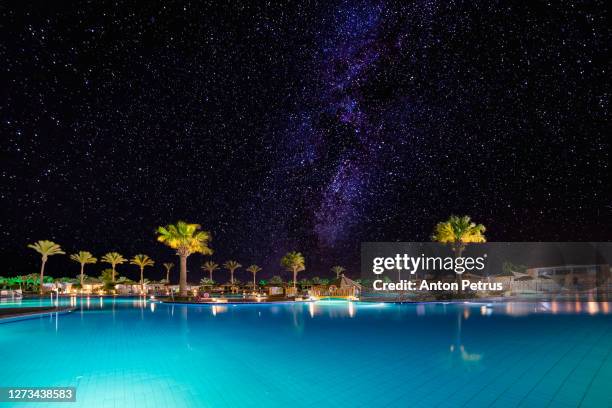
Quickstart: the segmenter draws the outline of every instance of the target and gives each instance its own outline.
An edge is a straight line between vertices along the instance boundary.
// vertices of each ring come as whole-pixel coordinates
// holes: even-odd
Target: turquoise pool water
[[[551,303],[484,304],[376,304],[333,302],[302,304],[193,306],[159,304],[128,299],[76,299],[77,312],[0,324],[0,386],[76,386],[77,403],[20,403],[12,406],[107,407],[433,407],[438,406],[499,407],[607,407],[612,406],[612,305],[607,303],[557,304]],[[0,402],[0,408],[12,405]]]
[[[49,306],[57,304],[64,305],[70,305],[70,298],[64,297],[57,299],[54,297],[52,302],[51,297],[44,297],[42,298],[26,298],[18,299],[4,298],[0,299],[0,308],[30,307]]]

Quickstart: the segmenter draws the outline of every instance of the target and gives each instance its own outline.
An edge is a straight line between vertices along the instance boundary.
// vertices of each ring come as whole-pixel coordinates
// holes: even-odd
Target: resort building
[[[310,291],[311,295],[319,297],[333,297],[352,298],[356,298],[360,296],[363,290],[363,286],[355,281],[342,274],[339,278],[333,280],[327,285],[314,285]]]
[[[505,291],[512,294],[523,293],[558,293],[583,292],[592,291],[596,289],[598,293],[610,293],[612,290],[612,284],[610,266],[607,264],[593,264],[589,265],[570,265],[529,268],[522,272],[513,272],[492,276],[491,280],[495,282],[501,282]]]
[[[533,268],[527,269],[527,274],[536,279],[549,279],[561,286],[570,289],[591,289],[599,286],[608,283],[610,279],[610,265],[606,264],[594,264],[590,265],[570,265],[547,267]]]
[[[115,292],[119,295],[133,295],[140,294],[141,290],[140,285],[128,284],[116,284],[114,290],[115,288]]]
[[[283,296],[285,293],[285,287],[281,285],[272,284],[268,284],[266,287],[266,293],[270,296]]]
[[[147,294],[154,295],[164,295],[169,294],[169,286],[164,283],[160,282],[151,282],[145,284],[145,290]],[[140,290],[139,286],[141,285],[138,285],[138,290]]]
[[[222,290],[224,293],[228,293],[235,294],[239,293],[240,289],[239,285],[235,284],[237,283],[226,282],[225,284],[221,285]]]

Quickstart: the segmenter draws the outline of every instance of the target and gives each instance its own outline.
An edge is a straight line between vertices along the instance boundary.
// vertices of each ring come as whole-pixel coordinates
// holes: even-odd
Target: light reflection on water
[[[178,305],[153,302],[146,298],[89,297],[60,298],[60,304],[76,306],[76,312],[63,315],[54,313],[42,318],[0,325],[0,362],[19,369],[9,374],[0,372],[0,383],[19,380],[21,385],[55,384],[78,386],[82,400],[74,406],[94,407],[112,398],[118,406],[126,395],[126,384],[130,384],[130,392],[139,393],[141,383],[147,391],[172,389],[177,401],[189,401],[191,406],[248,406],[248,396],[264,394],[275,395],[268,406],[292,406],[295,384],[308,384],[309,393],[298,398],[307,405],[358,405],[378,390],[375,385],[384,377],[388,407],[406,396],[406,383],[420,379],[419,390],[428,395],[441,396],[438,405],[445,406],[442,394],[454,383],[458,393],[475,392],[493,383],[492,392],[500,392],[544,364],[554,364],[575,347],[585,350],[604,350],[606,335],[612,328],[609,303],[585,302],[521,302],[513,303],[493,302],[393,304],[337,301],[241,305],[224,304]],[[45,349],[63,357],[60,371],[52,360],[41,360],[36,353],[4,353],[24,345],[31,349]],[[356,373],[351,382],[361,382],[345,394],[329,393],[329,386],[349,373]],[[585,374],[569,365],[549,371],[569,378],[566,387],[577,387],[584,383],[570,376]],[[246,371],[243,382],[236,388],[236,373]],[[580,395],[585,390],[571,388],[572,395]],[[603,368],[601,372],[610,376],[610,370]],[[32,306],[32,299],[21,304]],[[551,367],[544,365],[543,374]],[[409,407],[414,401],[404,400]]]
[[[466,319],[474,312],[473,308],[478,307],[482,316],[489,316],[495,313],[500,313],[511,316],[524,316],[534,314],[587,314],[591,315],[611,313],[611,302],[583,301],[552,301],[530,302],[496,302],[486,303],[477,301],[456,303],[451,302],[407,303],[401,305],[369,302],[360,302],[332,300],[306,303],[310,317],[314,318],[322,313],[331,318],[356,317],[359,310],[370,308],[383,308],[387,306],[412,307],[417,315],[426,316],[433,313],[437,314],[444,313],[444,308],[439,306],[454,305],[461,309]],[[126,303],[131,303],[134,308],[142,309],[149,306],[154,313],[156,300],[152,301],[145,297],[121,298],[116,298],[100,296],[70,296],[52,300],[48,298],[0,299],[0,308],[51,306],[67,306],[76,307],[83,310],[104,309],[110,306],[119,305],[125,306]],[[202,304],[193,307],[211,307],[214,314],[227,312],[227,306]],[[269,313],[279,314],[286,304],[267,305]]]

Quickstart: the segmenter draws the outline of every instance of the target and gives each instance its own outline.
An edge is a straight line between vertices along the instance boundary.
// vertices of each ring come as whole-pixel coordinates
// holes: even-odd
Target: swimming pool
[[[0,324],[0,386],[76,386],[77,403],[21,403],[14,406],[105,407],[328,407],[383,406],[398,407],[467,406],[471,407],[558,406],[612,406],[612,305],[607,303],[559,304],[550,303],[466,304],[374,304],[330,301],[304,304],[198,305],[169,305],[129,299],[101,299],[94,297],[77,301],[78,311]]]
[[[0,299],[0,308],[30,307],[43,307],[56,305],[65,306],[69,306],[71,303],[71,298],[67,297],[62,297],[58,299],[53,298],[53,302],[50,297],[37,297],[33,298],[17,298],[13,299],[9,298],[4,298]]]

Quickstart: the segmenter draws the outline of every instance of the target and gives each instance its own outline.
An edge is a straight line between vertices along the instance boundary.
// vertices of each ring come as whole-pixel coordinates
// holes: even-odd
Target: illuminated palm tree
[[[86,264],[96,264],[97,260],[90,252],[86,251],[80,251],[76,254],[70,255],[70,259],[76,262],[80,263],[81,268],[80,271],[80,283],[82,289],[84,280],[84,268]]]
[[[44,268],[49,256],[60,254],[66,254],[59,245],[51,241],[45,240],[41,240],[27,246],[32,249],[33,249],[41,255],[41,261],[39,293],[42,295],[43,293],[43,288]]]
[[[117,252],[109,252],[102,257],[100,261],[110,264],[112,268],[112,278],[111,282],[115,284],[116,268],[117,265],[125,263],[128,260],[119,253]]]
[[[439,222],[435,227],[432,237],[433,241],[445,244],[450,244],[452,250],[454,254],[455,258],[460,258],[468,243],[484,243],[486,240],[484,233],[486,229],[483,224],[476,224],[472,222],[469,216],[456,216],[452,215],[447,221]],[[459,278],[461,274],[457,274],[456,277],[458,285],[458,291],[462,293],[462,286]]]
[[[297,273],[305,270],[305,260],[303,255],[298,252],[293,251],[287,253],[281,260],[281,266],[285,267],[288,270],[293,272],[293,288],[296,289],[297,277]]]
[[[213,281],[213,272],[219,269],[219,265],[216,263],[212,261],[208,261],[203,264],[202,269],[203,269],[209,272],[209,280],[212,281]]]
[[[146,255],[142,254],[135,255],[130,261],[130,265],[131,264],[139,266],[140,270],[140,278],[141,292],[145,293],[144,292],[144,268],[148,266],[153,266],[154,262],[151,258]]]
[[[249,273],[250,271],[253,275],[253,287],[255,291],[256,289],[256,274],[262,270],[262,268],[257,265],[251,265],[246,269]]]
[[[171,269],[174,267],[174,263],[163,263],[163,265],[166,270],[166,281],[168,285],[170,283],[169,278]]]
[[[230,271],[231,281],[230,279],[231,284],[234,284],[234,271],[239,268],[243,266],[237,262],[237,261],[232,260],[228,260],[230,261],[227,261],[223,264],[224,268]]]
[[[337,266],[333,266],[331,269],[332,272],[336,274],[336,279],[337,279],[347,270],[343,267],[338,265]]]
[[[484,243],[486,240],[484,233],[486,229],[483,224],[476,224],[472,222],[469,216],[458,217],[453,215],[446,221],[438,223],[435,227],[434,234],[431,236],[433,241],[445,244],[449,243],[456,258],[461,257],[462,252],[465,250],[467,244],[472,243]]]
[[[115,283],[113,279],[114,277],[114,273],[113,269],[109,268],[103,270],[101,274],[98,278],[103,284],[103,288],[106,293],[111,294],[115,287]]]
[[[198,224],[192,224],[181,221],[176,222],[178,223],[158,227],[157,232],[157,240],[175,250],[180,259],[179,295],[183,296],[187,296],[187,257],[194,253],[200,253],[206,255],[211,255],[213,250],[208,247],[212,235],[207,231],[201,231],[201,226]]]

